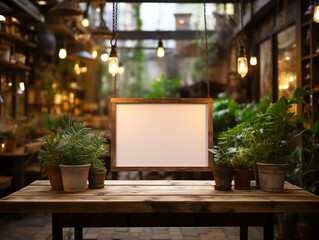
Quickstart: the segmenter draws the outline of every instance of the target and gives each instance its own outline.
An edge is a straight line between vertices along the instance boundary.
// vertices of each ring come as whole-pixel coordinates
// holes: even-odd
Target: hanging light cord
[[[239,40],[240,45],[244,46],[244,29],[243,25],[244,11],[244,7],[243,0],[241,0],[241,33],[240,42]]]
[[[207,32],[207,28],[206,11],[206,0],[204,0],[204,16],[205,32],[205,45],[206,61],[207,78],[207,98],[210,98],[210,87],[209,72],[208,55],[208,49]]]
[[[112,26],[113,28],[113,34],[112,38],[110,42],[112,47],[113,45],[116,49],[117,41],[117,15],[118,5],[117,1],[115,2],[113,2],[113,10],[112,14],[113,22]],[[114,77],[114,93],[113,97],[116,98],[116,86],[117,74],[115,74]],[[114,45],[113,43],[114,40]]]

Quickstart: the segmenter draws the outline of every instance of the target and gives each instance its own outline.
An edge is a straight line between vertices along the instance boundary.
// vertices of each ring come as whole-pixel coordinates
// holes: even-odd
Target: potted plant
[[[250,183],[253,177],[252,161],[249,158],[248,150],[247,149],[243,147],[239,147],[236,152],[236,154],[234,158],[233,159],[232,164],[234,168],[234,185],[235,189],[245,190],[246,189],[250,189]]]
[[[57,146],[61,143],[61,139],[60,135],[55,136],[57,135],[49,134],[51,135],[46,135],[42,137],[42,138],[38,140],[46,144],[40,149],[39,154],[39,159],[41,160],[41,164],[45,167],[51,186],[52,190],[57,191],[62,191],[63,189],[63,185],[61,171],[59,166],[60,162],[60,151],[57,150]]]
[[[89,171],[89,175],[88,179],[89,183],[89,188],[96,189],[100,188],[104,188],[104,182],[106,174],[106,169],[104,165],[104,161],[101,159],[95,159],[95,160],[91,162],[91,167]]]
[[[11,153],[15,152],[16,148],[16,137],[15,133],[14,133],[11,131],[7,131],[3,133],[3,134],[5,141],[5,152]]]
[[[214,162],[213,171],[215,183],[215,189],[218,190],[228,191],[231,190],[231,185],[233,173],[233,167],[231,163],[232,159],[233,158],[236,151],[236,148],[226,148],[226,150],[219,146],[214,146],[214,148],[213,149],[209,149],[210,152],[214,154]]]
[[[85,123],[73,123],[69,117],[68,122],[64,121],[65,130],[61,136],[61,141],[57,147],[60,153],[60,157],[61,161],[60,165],[62,176],[64,191],[69,192],[78,192],[85,191],[87,183],[89,171],[92,162],[93,162],[97,159],[101,153],[105,151],[104,138],[100,136],[100,133],[98,133],[93,136],[89,133],[90,128],[87,128]]]

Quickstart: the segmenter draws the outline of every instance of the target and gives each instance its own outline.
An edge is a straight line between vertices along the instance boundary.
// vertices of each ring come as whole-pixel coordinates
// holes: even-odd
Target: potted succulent
[[[60,135],[55,136],[57,135],[49,134],[51,135],[46,135],[42,137],[42,138],[38,140],[46,144],[40,149],[39,154],[39,159],[41,160],[41,164],[46,168],[46,170],[51,186],[52,190],[57,191],[62,191],[63,187],[61,171],[59,166],[60,162],[60,151],[57,150],[57,146],[61,143],[61,139]]]
[[[239,147],[236,152],[236,154],[234,158],[233,157],[232,165],[234,168],[234,185],[235,189],[245,190],[246,189],[250,189],[250,183],[253,177],[253,171],[252,166],[253,162],[249,158],[248,151],[247,149],[243,147]]]
[[[231,163],[232,160],[236,151],[236,148],[229,148],[223,149],[222,147],[218,146],[214,146],[214,148],[213,149],[209,149],[210,152],[214,154],[214,162],[213,171],[215,183],[215,189],[218,190],[228,191],[231,190],[231,185],[233,173],[233,167]]]
[[[95,159],[95,160],[91,162],[91,167],[89,171],[89,175],[88,179],[89,183],[89,188],[96,189],[100,188],[104,188],[104,182],[106,174],[106,169],[104,165],[104,163],[102,159]]]
[[[98,133],[93,136],[89,133],[90,128],[87,128],[85,123],[73,123],[70,118],[67,122],[64,122],[65,128],[61,137],[61,141],[57,147],[60,153],[60,157],[61,161],[60,165],[62,176],[64,191],[69,192],[78,192],[85,191],[87,183],[89,171],[92,162],[93,162],[97,159],[101,153],[105,151],[104,138],[100,136],[100,133]]]

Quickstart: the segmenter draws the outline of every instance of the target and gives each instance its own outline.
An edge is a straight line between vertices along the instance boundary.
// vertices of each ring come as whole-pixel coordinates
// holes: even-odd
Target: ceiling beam
[[[183,40],[192,40],[200,38],[205,33],[202,31],[182,31],[179,30],[175,31],[118,31],[118,39],[121,40],[134,40],[161,39]],[[216,31],[207,31],[208,35],[211,35],[215,33],[219,33]]]

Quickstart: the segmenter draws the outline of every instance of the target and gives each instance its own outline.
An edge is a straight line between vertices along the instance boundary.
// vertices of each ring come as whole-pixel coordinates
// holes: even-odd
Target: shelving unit
[[[300,50],[301,61],[300,62],[300,86],[305,89],[315,89],[319,90],[319,24],[314,22],[312,19],[312,14],[305,14],[308,8],[312,1],[308,0],[298,0],[300,8],[299,7],[300,35],[299,33],[300,39],[299,40],[301,45]],[[301,114],[305,117],[310,118],[312,123],[319,119],[319,93],[314,93],[309,96],[305,97],[306,104],[302,106],[301,110]]]

